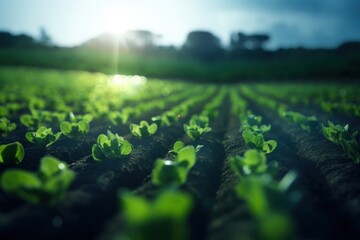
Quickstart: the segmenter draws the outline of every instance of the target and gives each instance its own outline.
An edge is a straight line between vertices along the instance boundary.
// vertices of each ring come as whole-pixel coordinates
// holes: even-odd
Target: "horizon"
[[[193,30],[204,30],[209,31],[220,38],[223,46],[228,45],[230,34],[234,32],[243,32],[247,34],[262,33],[270,35],[270,40],[267,46],[270,50],[281,47],[331,48],[335,47],[346,41],[353,41],[360,40],[360,28],[356,25],[360,18],[355,10],[360,8],[360,3],[355,0],[345,0],[340,3],[334,0],[323,0],[315,2],[308,0],[304,1],[296,0],[287,1],[279,0],[267,1],[263,0],[245,1],[226,0],[221,2],[200,0],[195,3],[188,1],[169,1],[155,0],[150,3],[142,0],[135,0],[130,3],[125,1],[107,0],[74,1],[66,0],[61,2],[38,0],[24,2],[20,0],[3,0],[0,4],[0,13],[1,17],[0,30],[18,34],[22,33],[37,37],[42,27],[46,29],[56,45],[68,47],[79,45],[106,32],[121,33],[130,30],[148,30],[163,37],[158,45],[172,45],[178,47],[185,42],[187,33]]]

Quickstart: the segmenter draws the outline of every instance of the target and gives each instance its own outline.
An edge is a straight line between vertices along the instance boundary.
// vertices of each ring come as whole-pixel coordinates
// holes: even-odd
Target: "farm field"
[[[76,71],[63,71],[13,67],[0,67],[0,239],[80,239],[183,240],[294,239],[360,239],[360,114],[360,85],[348,83],[275,83],[199,84],[190,82],[149,79],[139,76],[109,75]]]

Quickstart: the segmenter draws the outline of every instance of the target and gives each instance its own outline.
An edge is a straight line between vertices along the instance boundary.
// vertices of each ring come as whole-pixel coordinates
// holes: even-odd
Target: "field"
[[[153,79],[138,76],[110,75],[77,71],[46,70],[33,68],[0,67],[0,239],[80,239],[163,240],[207,239],[211,240],[266,239],[272,240],[299,239],[360,239],[360,139],[357,133],[360,129],[360,85],[340,82],[325,83],[266,83],[209,84]]]

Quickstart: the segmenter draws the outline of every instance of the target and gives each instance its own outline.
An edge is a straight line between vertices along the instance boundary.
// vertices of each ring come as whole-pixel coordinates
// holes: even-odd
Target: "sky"
[[[74,46],[105,32],[120,33],[130,30],[148,30],[161,35],[160,44],[180,46],[185,41],[187,33],[193,30],[208,30],[220,38],[224,46],[229,43],[229,37],[231,33],[240,31],[247,34],[260,33],[270,34],[271,39],[268,44],[269,48],[302,46],[309,47],[335,47],[344,41],[353,40],[360,40],[360,0],[126,0],[0,0],[0,31],[9,31],[15,33],[26,33],[38,38],[41,27],[45,28],[56,44],[64,46]]]

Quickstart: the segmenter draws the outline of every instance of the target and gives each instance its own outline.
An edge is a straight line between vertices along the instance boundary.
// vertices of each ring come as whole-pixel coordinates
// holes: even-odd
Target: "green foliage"
[[[15,142],[7,144],[1,145],[0,146],[0,164],[11,165],[20,163],[24,157],[25,153],[24,148],[22,144],[18,142]]]
[[[251,214],[257,221],[257,233],[261,239],[280,240],[284,240],[289,239],[293,231],[293,222],[288,211],[290,198],[287,195],[287,191],[296,178],[296,174],[290,172],[278,183],[274,181],[270,175],[265,174],[260,176],[250,175],[242,179],[236,186],[236,190],[237,196],[245,201]]]
[[[176,141],[173,146],[173,148],[174,149],[170,150],[170,154],[171,153],[177,154],[179,151],[181,149],[186,146],[185,145],[182,141]]]
[[[269,140],[265,141],[264,139],[264,135],[260,133],[255,132],[248,128],[246,128],[245,130],[244,128],[242,135],[246,144],[251,148],[254,148],[264,152],[268,154],[275,150],[277,146],[277,142],[274,140]]]
[[[118,125],[119,123],[124,124],[128,122],[130,115],[128,111],[121,111],[123,112],[116,111],[112,111],[111,113],[110,111],[107,117],[110,122],[115,125]]]
[[[156,123],[157,125],[162,126],[172,126],[170,125],[177,121],[178,118],[177,117],[175,113],[171,111],[168,111],[163,114],[152,118],[152,121]]]
[[[75,177],[75,173],[73,171],[69,170],[66,164],[51,156],[42,157],[38,172],[33,173],[28,171],[13,169],[5,171],[1,177],[1,187],[6,193],[14,195],[30,203],[38,205],[44,205],[51,206],[55,204],[63,197],[71,183],[72,183]]]
[[[5,137],[11,132],[15,130],[17,126],[16,123],[12,123],[8,118],[4,117],[3,117],[1,118],[0,119],[0,133],[2,133],[2,136]]]
[[[166,185],[173,184],[180,185],[186,183],[188,173],[191,168],[195,165],[196,159],[196,149],[192,146],[188,146],[184,147],[179,141],[175,143],[172,151],[169,152],[173,153],[177,153],[174,160],[161,159],[157,159],[154,166],[152,173],[152,181],[154,185]]]
[[[131,144],[122,137],[121,138],[118,134],[114,134],[109,131],[108,130],[107,135],[103,134],[100,134],[97,139],[97,143],[93,145],[92,150],[92,155],[95,161],[102,161],[108,159],[118,159],[128,155],[132,152],[132,148]]]
[[[149,136],[155,134],[157,130],[157,124],[155,123],[150,124],[146,121],[141,121],[139,125],[135,124],[130,124],[130,130],[133,136],[140,137]]]
[[[306,116],[300,113],[292,111],[279,111],[281,117],[282,117],[290,122],[298,124],[302,129],[309,132],[313,130],[317,130],[318,125],[319,125],[316,117],[314,116]]]
[[[212,130],[209,126],[209,119],[207,116],[201,115],[193,115],[189,121],[189,124],[184,124],[184,130],[187,135],[192,139],[198,139],[203,135],[206,133],[210,132]]]
[[[75,117],[75,116],[72,112],[68,115],[70,115],[70,121],[72,122],[65,121],[60,124],[60,129],[64,135],[71,138],[76,137],[78,137],[86,134],[89,132],[90,128],[89,122],[92,121],[92,116],[88,114],[83,116],[79,116]]]
[[[162,239],[171,240],[181,240],[188,239],[187,218],[193,207],[193,200],[189,194],[181,192],[169,190],[163,192],[152,201],[150,201],[140,196],[136,196],[128,192],[121,194],[120,198],[123,211],[123,216],[126,223],[126,233],[128,238],[134,240],[158,240]]]
[[[355,163],[360,163],[360,147],[357,141],[356,142],[356,137],[358,133],[358,131],[353,132],[355,133],[350,134],[349,131],[349,127],[348,125],[342,126],[338,124],[339,125],[336,125],[329,121],[328,124],[329,126],[322,125],[322,131],[325,137],[326,138],[332,142],[336,144],[341,146],[344,150],[348,157],[352,159]]]
[[[32,109],[30,114],[22,114],[20,117],[20,122],[26,127],[30,129],[35,129],[41,126],[43,126],[47,124],[52,124],[59,123],[65,119],[67,114],[58,112],[53,112],[41,110],[41,111],[33,109]]]
[[[22,114],[20,117],[20,122],[26,127],[30,129],[34,129],[37,128],[40,123],[40,119],[30,114]]]
[[[239,156],[234,156],[229,159],[229,162],[230,166],[234,172],[241,176],[243,175],[247,175],[260,174],[265,173],[267,169],[266,159],[266,155],[262,152],[255,149],[251,149],[246,151],[243,157]]]
[[[70,120],[73,124],[74,123],[82,121],[89,123],[93,120],[93,116],[90,114],[78,115],[74,116],[76,115],[72,112],[70,112],[69,115]]]
[[[85,121],[80,121],[76,123],[72,123],[67,121],[65,121],[60,124],[60,129],[62,133],[66,136],[71,138],[76,137],[78,137],[84,135],[88,133],[90,129],[89,123]]]
[[[37,145],[44,148],[48,148],[59,139],[62,133],[60,132],[59,132],[55,134],[53,133],[51,128],[47,128],[43,126],[42,126],[35,132],[27,132],[25,136],[28,141]]]

